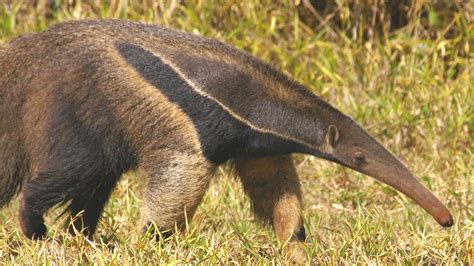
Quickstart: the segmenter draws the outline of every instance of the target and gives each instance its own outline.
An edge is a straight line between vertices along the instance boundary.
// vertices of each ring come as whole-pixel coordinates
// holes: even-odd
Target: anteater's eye
[[[356,165],[360,165],[364,163],[365,161],[365,157],[363,153],[361,152],[356,152],[355,155],[354,160],[356,164]]]

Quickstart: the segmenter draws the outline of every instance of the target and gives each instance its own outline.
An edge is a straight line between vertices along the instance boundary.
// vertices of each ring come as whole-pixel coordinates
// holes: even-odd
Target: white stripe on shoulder
[[[262,133],[266,133],[270,134],[292,141],[296,142],[315,149],[312,145],[303,141],[281,133],[276,132],[272,130],[263,128],[253,124],[251,122],[240,116],[232,110],[217,99],[212,96],[208,94],[203,90],[192,80],[187,77],[179,67],[174,64],[164,56],[153,51],[149,51],[154,55],[161,59],[162,61],[173,69],[196,93],[209,99],[216,103],[220,106],[233,117],[239,121],[243,123],[254,130]]]

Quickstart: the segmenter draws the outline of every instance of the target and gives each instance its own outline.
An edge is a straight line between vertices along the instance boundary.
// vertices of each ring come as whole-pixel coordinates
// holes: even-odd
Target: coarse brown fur
[[[402,164],[353,121],[295,82],[266,64],[221,42],[156,26],[122,21],[77,21],[60,24],[40,33],[23,35],[0,47],[0,207],[21,190],[20,223],[25,236],[41,239],[46,233],[42,214],[57,204],[67,204],[71,217],[82,214],[69,230],[82,229],[89,237],[93,234],[103,208],[112,190],[124,172],[136,168],[145,179],[146,225],[154,223],[165,232],[184,227],[185,215],[191,218],[209,184],[210,177],[219,165],[231,161],[250,199],[256,216],[272,224],[280,240],[297,242],[306,239],[301,217],[301,188],[290,153],[306,153],[339,163],[382,180],[416,200],[442,224],[448,226],[452,224],[452,218],[438,200],[418,182]]]

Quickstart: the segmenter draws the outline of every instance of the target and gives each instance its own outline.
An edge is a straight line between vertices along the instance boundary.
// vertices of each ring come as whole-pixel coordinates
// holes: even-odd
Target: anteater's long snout
[[[363,172],[393,187],[406,195],[412,199],[428,212],[441,226],[446,227],[452,226],[454,222],[451,214],[446,207],[442,204],[438,198],[418,181],[415,176],[408,171],[405,166],[396,159],[392,157],[389,164],[386,159],[382,164],[382,160],[375,159],[373,162],[372,167],[367,167],[367,169],[362,169]]]
[[[448,227],[452,226],[454,222],[451,214],[448,210],[440,201],[436,196],[419,182],[410,172],[406,171],[406,173],[393,178],[385,178],[387,183],[395,181],[392,186],[396,188],[403,193],[414,200],[416,202],[429,213],[430,213],[435,220],[443,227]]]

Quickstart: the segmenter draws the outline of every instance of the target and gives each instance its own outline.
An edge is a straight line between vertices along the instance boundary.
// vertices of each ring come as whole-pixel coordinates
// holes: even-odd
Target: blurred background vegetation
[[[116,18],[159,24],[218,39],[245,50],[277,67],[359,122],[379,140],[401,158],[418,177],[445,202],[455,215],[456,224],[451,230],[441,230],[430,217],[405,197],[373,180],[338,166],[311,157],[297,156],[296,160],[303,184],[306,224],[310,240],[307,246],[308,259],[321,263],[335,261],[346,263],[393,262],[459,264],[474,262],[474,146],[473,142],[474,120],[474,2],[467,0],[399,0],[299,0],[289,1],[145,0],[141,1],[121,0],[0,0],[0,43],[24,33],[40,31],[55,23],[71,19]],[[139,205],[133,191],[137,185],[132,174],[121,183],[108,207],[98,232],[99,238],[85,257],[76,255],[84,252],[76,242],[86,245],[87,241],[75,238],[55,249],[42,249],[44,244],[23,243],[12,247],[12,240],[23,241],[15,220],[16,204],[0,214],[0,223],[7,225],[0,230],[0,254],[14,262],[46,261],[55,255],[60,263],[91,262],[91,258],[114,263],[141,263],[152,257],[162,262],[187,263],[201,261],[216,263],[243,262],[266,263],[281,263],[282,254],[271,230],[249,221],[249,204],[236,182],[228,179],[213,184],[194,220],[189,233],[176,237],[171,248],[147,244],[147,240],[140,238],[139,230],[131,234],[139,216]],[[20,255],[29,252],[30,257]]]

